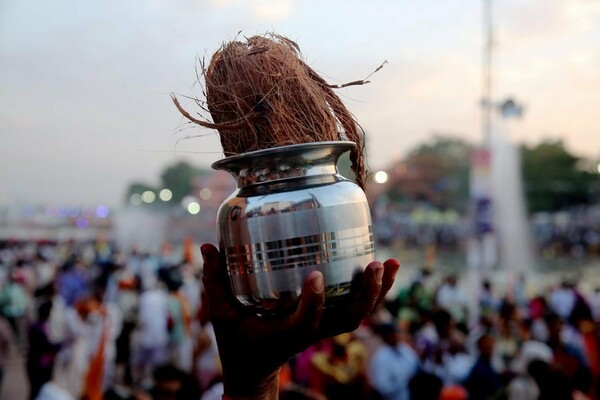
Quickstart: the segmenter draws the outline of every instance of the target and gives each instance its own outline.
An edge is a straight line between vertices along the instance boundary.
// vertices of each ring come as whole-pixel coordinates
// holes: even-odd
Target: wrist
[[[279,372],[279,368],[271,374],[261,378],[255,377],[251,377],[251,371],[248,375],[228,374],[223,370],[224,390],[223,400],[277,400],[279,392]]]

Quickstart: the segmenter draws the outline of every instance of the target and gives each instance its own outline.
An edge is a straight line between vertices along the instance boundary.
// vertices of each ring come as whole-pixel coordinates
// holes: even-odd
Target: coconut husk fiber
[[[357,146],[350,156],[357,183],[364,189],[366,177],[364,157],[364,142],[362,131],[353,116],[334,92],[333,88],[365,83],[365,81],[357,81],[344,85],[330,85],[317,73],[304,62],[298,44],[280,35],[270,33],[224,43],[213,55],[208,66],[201,62],[206,102],[196,99],[196,103],[211,115],[212,121],[195,118],[182,107],[174,95],[172,100],[185,118],[201,126],[218,130],[225,157],[252,151],[286,145],[314,142],[348,140],[355,142]]]

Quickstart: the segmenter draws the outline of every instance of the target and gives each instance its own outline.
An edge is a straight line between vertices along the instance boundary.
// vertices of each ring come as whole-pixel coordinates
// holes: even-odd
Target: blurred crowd
[[[0,241],[0,385],[10,350],[23,356],[30,385],[30,398],[46,400],[81,399],[221,399],[223,389],[215,335],[205,309],[201,289],[201,266],[188,242],[179,253],[165,247],[155,254],[121,251],[112,244],[101,240],[93,242]],[[282,370],[280,381],[281,399],[478,399],[524,400],[600,399],[600,288],[591,293],[581,293],[576,282],[566,281],[537,294],[523,277],[507,288],[497,288],[492,281],[482,281],[473,305],[472,293],[458,276],[440,276],[423,269],[412,278],[354,332],[322,340],[294,357]]]
[[[561,256],[566,256],[578,258],[600,255],[600,207],[586,207],[558,213],[540,213],[533,216],[531,222],[532,232],[538,248],[545,258],[553,258]]]
[[[468,221],[453,210],[449,209],[442,210],[428,205],[422,204],[410,210],[387,208],[382,211],[374,210],[374,220],[376,236],[379,243],[388,246],[400,243],[409,248],[421,248],[432,245],[439,249],[454,252],[464,251],[465,244],[471,232]],[[529,225],[532,243],[539,255],[546,259],[553,259],[561,257],[582,258],[600,256],[600,206],[583,207],[557,213],[537,213],[530,218]]]
[[[389,246],[399,242],[408,247],[419,248],[430,245],[434,245],[441,250],[459,251],[464,243],[468,233],[466,221],[454,210],[450,209],[441,210],[424,204],[411,210],[399,210],[392,207],[387,207],[381,210],[375,209],[373,213],[374,217],[374,229],[378,242],[384,245]]]

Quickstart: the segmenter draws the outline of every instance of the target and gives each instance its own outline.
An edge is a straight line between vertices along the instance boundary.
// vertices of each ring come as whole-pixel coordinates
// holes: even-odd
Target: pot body
[[[339,175],[336,166],[339,156],[356,145],[350,142],[318,142],[266,149],[226,158],[213,164],[213,168],[229,171],[237,181],[238,188],[220,207],[217,218],[219,243],[226,260],[227,270],[233,293],[241,303],[259,313],[279,313],[293,308],[297,302],[306,276],[311,270],[319,270],[324,274],[326,306],[330,306],[349,292],[352,279],[357,271],[362,271],[374,258],[374,245],[369,207],[364,191],[353,182]]]

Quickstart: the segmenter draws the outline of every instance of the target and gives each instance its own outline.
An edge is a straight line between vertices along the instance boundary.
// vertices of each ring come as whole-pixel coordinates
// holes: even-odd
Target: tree
[[[468,204],[469,194],[469,179],[470,155],[473,147],[467,142],[459,138],[436,135],[431,141],[422,144],[412,150],[404,160],[398,163],[389,171],[390,181],[390,190],[388,194],[391,198],[397,201],[426,201],[437,206],[464,210]]]
[[[590,189],[598,184],[599,176],[579,168],[582,164],[580,158],[570,153],[565,147],[563,141],[546,141],[532,147],[522,146],[522,169],[524,185],[529,212],[550,211],[558,211],[576,205],[588,204],[592,201]]]
[[[192,191],[194,179],[199,176],[206,174],[206,170],[195,167],[184,161],[180,161],[175,164],[166,168],[161,174],[161,178],[162,186],[171,190],[173,196],[172,201],[176,203],[180,202],[185,196],[189,195]]]

